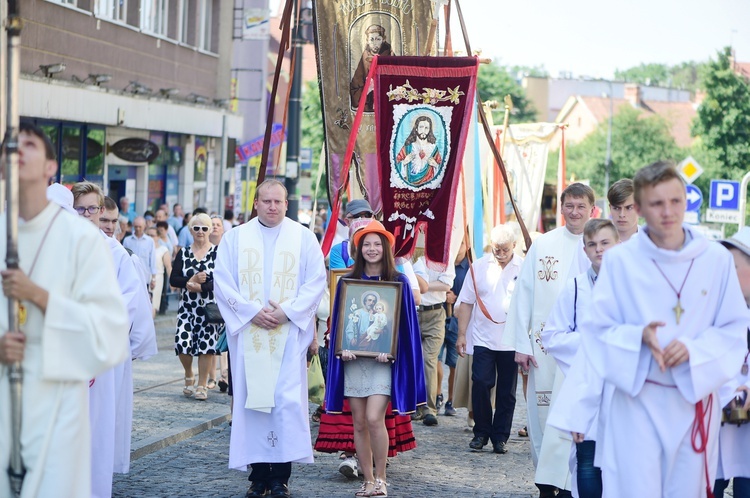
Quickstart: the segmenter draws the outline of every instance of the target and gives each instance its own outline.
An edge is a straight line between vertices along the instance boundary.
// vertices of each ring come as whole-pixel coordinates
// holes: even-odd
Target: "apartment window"
[[[212,51],[212,24],[213,0],[200,0],[200,29],[199,48],[206,51]]]
[[[94,13],[98,17],[119,21],[126,22],[127,4],[127,0],[96,0],[95,9]]]
[[[77,8],[77,0],[52,0],[53,2],[67,5],[76,6]]]
[[[179,24],[180,24],[178,36],[178,40],[182,43],[188,44],[190,40],[190,22],[191,18],[190,13],[190,0],[179,0]]]
[[[141,0],[141,28],[143,31],[166,36],[167,32],[168,6],[170,0]]]

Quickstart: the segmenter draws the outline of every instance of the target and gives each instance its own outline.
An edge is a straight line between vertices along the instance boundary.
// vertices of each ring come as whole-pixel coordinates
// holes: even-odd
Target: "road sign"
[[[718,210],[739,210],[739,202],[740,182],[725,180],[711,180],[710,199],[710,208]]]
[[[697,225],[700,223],[699,212],[700,211],[686,211],[683,219],[684,223],[687,223],[693,225]]]
[[[711,222],[726,223],[730,223],[739,224],[740,218],[740,214],[738,210],[708,209],[706,211],[706,221]]]
[[[689,156],[681,162],[677,167],[678,171],[688,184],[692,184],[703,173],[703,169],[692,156]]]
[[[700,189],[693,185],[686,185],[686,192],[687,202],[686,211],[691,212],[698,212],[703,201],[703,197]]]

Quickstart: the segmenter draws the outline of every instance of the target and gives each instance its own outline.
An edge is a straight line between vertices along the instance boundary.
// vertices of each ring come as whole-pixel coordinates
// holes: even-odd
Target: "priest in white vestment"
[[[22,359],[23,375],[21,452],[26,472],[21,491],[21,497],[59,496],[87,498],[91,497],[91,449],[88,393],[90,380],[128,358],[128,318],[116,282],[112,261],[100,232],[90,224],[46,199],[45,190],[49,179],[55,174],[57,167],[52,147],[42,130],[23,123],[19,137],[19,226],[18,249],[21,264],[19,270],[2,270],[3,294],[0,298],[0,309],[7,309],[9,297],[20,299],[19,324],[24,336],[10,330],[6,313],[0,313],[0,430],[0,468],[8,469],[11,443],[11,401],[7,364]],[[11,485],[7,472],[0,472],[0,496],[11,496]],[[0,219],[0,261],[5,261],[6,217]]]
[[[243,470],[251,466],[249,497],[270,495],[276,497],[290,496],[287,484],[291,471],[291,462],[312,463],[313,458],[308,416],[306,354],[313,338],[316,310],[326,287],[326,274],[323,254],[313,233],[285,217],[287,207],[286,188],[277,180],[267,180],[258,187],[255,205],[258,217],[225,234],[217,255],[214,286],[219,307],[226,324],[233,382],[233,423],[230,443],[229,468]]]
[[[720,407],[717,390],[739,372],[746,350],[746,334],[750,318],[738,281],[731,254],[724,248],[707,240],[691,227],[682,223],[686,205],[685,185],[672,163],[658,162],[641,169],[634,177],[636,207],[647,223],[637,238],[612,249],[604,259],[596,286],[590,320],[584,326],[583,344],[594,369],[615,388],[607,410],[608,418],[597,438],[602,441],[601,469],[605,496],[649,498],[700,498],[710,493],[716,469]]]
[[[533,243],[527,254],[511,300],[503,341],[516,350],[516,361],[524,371],[529,371],[527,394],[528,431],[532,444],[532,458],[536,468],[535,482],[540,491],[540,498],[559,496],[570,496],[570,475],[567,463],[570,451],[571,435],[552,428],[545,432],[546,420],[552,401],[552,392],[557,382],[561,383],[563,378],[553,358],[542,347],[541,332],[558,295],[566,285],[567,280],[587,270],[590,264],[583,250],[582,235],[584,226],[593,213],[595,196],[591,187],[578,183],[573,183],[564,190],[560,200],[561,212],[566,224],[541,236]]]

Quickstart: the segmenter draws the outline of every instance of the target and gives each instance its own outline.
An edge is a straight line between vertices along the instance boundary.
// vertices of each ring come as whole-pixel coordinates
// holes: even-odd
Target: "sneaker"
[[[425,416],[426,410],[425,410],[421,408],[417,408],[415,412],[411,414],[411,420],[413,421],[417,421],[422,420]]]
[[[444,414],[446,416],[455,416],[457,413],[456,409],[453,406],[452,401],[448,401],[445,403]]]
[[[357,461],[355,457],[346,457],[340,464],[338,469],[340,473],[350,479],[357,478],[358,476],[358,470]]]
[[[442,392],[441,394],[438,394],[436,398],[436,408],[438,412],[440,412],[439,411],[443,405],[444,399]]]
[[[428,415],[425,415],[423,420],[423,424],[427,426],[434,426],[438,425],[438,420],[436,416],[431,414],[426,414]]]
[[[479,436],[475,436],[471,441],[469,445],[470,449],[475,450],[479,450],[483,449],[484,446],[488,444],[489,438],[487,437]]]

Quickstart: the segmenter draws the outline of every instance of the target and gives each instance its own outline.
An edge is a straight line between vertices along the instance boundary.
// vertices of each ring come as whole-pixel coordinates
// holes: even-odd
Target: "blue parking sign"
[[[740,182],[725,180],[711,180],[710,199],[710,208],[722,210],[739,210],[739,202]]]

